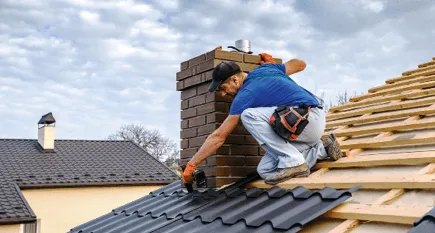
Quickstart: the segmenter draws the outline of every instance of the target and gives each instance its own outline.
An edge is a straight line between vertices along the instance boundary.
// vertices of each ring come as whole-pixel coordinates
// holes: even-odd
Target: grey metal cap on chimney
[[[52,112],[50,112],[42,116],[38,123],[39,124],[51,124],[56,122],[54,116],[53,118]]]

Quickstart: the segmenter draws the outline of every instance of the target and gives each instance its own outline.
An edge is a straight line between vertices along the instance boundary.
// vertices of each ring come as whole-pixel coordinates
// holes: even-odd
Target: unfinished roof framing
[[[283,188],[293,188],[297,186],[303,186],[310,189],[320,189],[327,186],[338,189],[362,185],[351,200],[330,211],[312,223],[311,227],[306,228],[301,232],[328,232],[333,233],[356,232],[363,232],[372,229],[377,229],[383,232],[407,232],[412,228],[414,223],[435,206],[435,57],[432,61],[420,64],[419,68],[402,73],[400,77],[388,79],[385,84],[370,89],[367,94],[352,97],[348,103],[340,106],[332,107],[327,115],[327,128],[325,135],[333,131],[338,138],[345,157],[335,162],[325,161],[319,162],[315,167],[316,171],[306,178],[296,178],[277,185]],[[261,180],[249,183],[248,187],[266,188],[271,187]]]

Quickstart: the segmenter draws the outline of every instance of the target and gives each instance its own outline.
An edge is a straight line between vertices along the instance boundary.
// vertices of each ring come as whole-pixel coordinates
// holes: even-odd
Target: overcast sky
[[[211,50],[219,44],[225,49],[239,39],[251,40],[252,51],[256,53],[267,52],[286,61],[295,57],[306,61],[307,66],[304,72],[292,76],[299,84],[318,94],[325,93],[325,100],[334,102],[336,94],[346,89],[350,92],[366,92],[368,88],[383,84],[386,79],[399,76],[404,71],[416,68],[418,64],[430,61],[435,55],[435,1],[425,0],[393,1],[345,0],[299,1],[256,1],[224,0],[202,1],[185,0],[126,1],[68,0],[0,0],[0,138],[37,138],[37,121],[44,114],[51,111],[56,119],[56,138],[69,139],[104,139],[123,124],[136,123],[161,130],[166,136],[178,141],[180,125],[180,93],[176,91],[176,74],[179,70],[181,62]]]

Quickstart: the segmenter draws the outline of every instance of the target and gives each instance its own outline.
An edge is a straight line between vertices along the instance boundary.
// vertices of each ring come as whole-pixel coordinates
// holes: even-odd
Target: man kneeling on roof
[[[212,76],[212,82],[209,88],[209,92],[219,91],[223,96],[228,95],[234,96],[229,115],[219,128],[209,135],[199,150],[187,164],[182,176],[183,183],[192,183],[192,173],[196,170],[196,166],[215,152],[225,142],[226,138],[233,130],[241,119],[245,127],[266,152],[257,167],[257,171],[267,184],[276,184],[295,177],[306,177],[310,174],[310,170],[318,160],[330,159],[337,160],[342,156],[338,143],[333,134],[321,139],[325,129],[325,113],[322,108],[323,100],[316,96],[297,84],[289,75],[305,70],[306,64],[303,60],[295,59],[290,60],[284,64],[275,64],[275,60],[267,53],[260,54],[262,60],[261,65],[248,73],[242,72],[239,66],[233,62],[222,62],[215,67]]]

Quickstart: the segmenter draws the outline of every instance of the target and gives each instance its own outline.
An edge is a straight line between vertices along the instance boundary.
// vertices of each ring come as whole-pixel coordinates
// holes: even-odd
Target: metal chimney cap
[[[56,122],[54,116],[53,118],[52,112],[50,112],[42,116],[38,123],[39,124],[49,124],[54,123]]]
[[[250,40],[248,40],[240,39],[235,42],[235,46],[228,46],[228,48],[231,48],[237,51],[238,52],[246,53],[250,54],[254,53],[251,50],[251,44]]]

